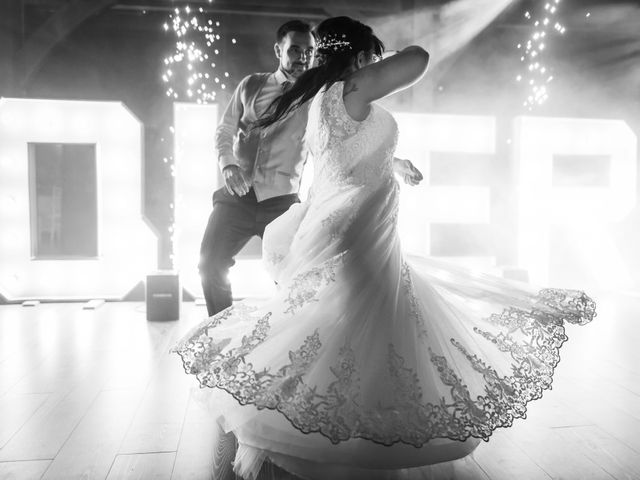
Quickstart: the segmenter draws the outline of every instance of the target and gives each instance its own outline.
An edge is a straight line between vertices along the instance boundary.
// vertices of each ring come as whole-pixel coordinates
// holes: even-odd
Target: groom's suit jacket
[[[287,78],[280,70],[273,73],[259,73],[250,75],[244,78],[237,87],[223,115],[221,123],[216,131],[216,145],[220,170],[229,165],[239,165],[250,179],[258,201],[278,196],[298,193],[302,172],[307,155],[304,137],[307,122],[308,106],[303,106],[279,121],[265,128],[250,129],[251,124],[261,117],[274,99],[281,95]]]

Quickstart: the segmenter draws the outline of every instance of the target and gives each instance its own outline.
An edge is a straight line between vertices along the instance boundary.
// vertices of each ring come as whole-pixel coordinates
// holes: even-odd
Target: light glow
[[[154,270],[157,260],[157,239],[142,217],[142,124],[123,104],[116,102],[16,99],[0,99],[0,118],[30,119],[10,126],[0,125],[0,158],[7,158],[11,161],[0,163],[0,205],[11,204],[12,208],[0,208],[0,222],[2,226],[0,256],[0,293],[10,300],[47,299],[122,298],[149,271]],[[98,257],[89,259],[59,260],[36,260],[31,257],[29,194],[28,142],[45,143],[96,143],[98,219]],[[75,128],[82,118],[87,122],[82,128]]]
[[[587,230],[592,232],[605,230],[605,224],[622,220],[636,206],[636,158],[637,138],[625,122],[618,120],[573,119],[531,117],[520,117],[515,120],[514,143],[514,153],[517,164],[518,218],[518,264],[528,270],[533,283],[546,284],[549,278],[550,225],[562,225],[580,232]],[[610,158],[610,186],[552,186],[552,171],[554,155],[602,155]],[[605,243],[592,238],[590,242],[584,242],[575,247],[581,249],[583,256],[599,257],[607,256],[607,252],[596,249],[586,254],[589,245],[601,245]],[[596,277],[607,283],[610,279],[610,270],[603,269]],[[604,263],[587,261],[595,268]],[[609,261],[620,262],[610,257]]]
[[[399,219],[399,231],[403,246],[406,251],[420,255],[431,255],[430,224],[435,223],[482,224],[490,224],[490,206],[491,194],[489,186],[430,186],[430,157],[433,152],[450,152],[484,154],[495,154],[495,118],[480,116],[440,115],[399,113],[394,115],[399,127],[400,134],[396,157],[410,159],[424,175],[424,179],[420,186],[414,187],[402,185]],[[447,257],[453,261],[476,268],[489,268],[495,266],[495,257]]]
[[[211,195],[221,184],[215,149],[215,133],[218,117],[218,106],[214,104],[204,105],[175,102],[174,106],[175,190],[175,225],[169,229],[173,232],[174,265],[179,272],[183,288],[193,296],[198,297],[202,295],[202,291],[198,268],[200,245],[211,209]]]
[[[174,247],[174,264],[179,272],[183,288],[194,297],[202,297],[202,289],[198,269],[200,245],[212,207],[211,197],[214,191],[223,185],[216,158],[215,147],[215,133],[218,115],[218,108],[216,104],[202,105],[187,103],[174,103],[175,144],[175,190],[176,194],[175,225],[169,229],[173,231]],[[246,297],[261,297],[274,290],[273,283],[260,259],[238,258],[229,275],[235,296]]]

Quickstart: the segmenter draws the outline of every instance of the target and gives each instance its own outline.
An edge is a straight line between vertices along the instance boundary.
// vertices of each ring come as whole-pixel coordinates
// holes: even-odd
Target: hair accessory
[[[319,50],[323,50],[328,51],[334,53],[351,50],[351,46],[350,42],[346,38],[346,34],[329,34],[322,37],[315,47]]]

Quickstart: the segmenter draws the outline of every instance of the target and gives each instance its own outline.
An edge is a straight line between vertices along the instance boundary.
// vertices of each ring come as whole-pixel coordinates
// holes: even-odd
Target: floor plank
[[[141,390],[103,390],[98,396],[87,413],[56,456],[43,477],[45,479],[58,479],[65,480],[73,478],[104,479],[107,475],[133,417],[136,408],[139,404],[142,394]]]
[[[568,444],[574,445],[585,453],[606,472],[618,480],[635,480],[640,479],[640,465],[638,461],[638,453],[596,426],[586,426],[579,428],[565,428],[557,430],[557,434]]]
[[[120,448],[120,453],[137,453],[167,451],[176,451],[178,444],[190,392],[191,379],[185,374],[180,364],[167,354],[158,364],[157,373],[152,379],[136,412],[135,417]]]
[[[4,480],[36,480],[40,479],[45,471],[48,467],[51,461],[49,460],[34,460],[32,461],[4,462],[0,462],[0,478]]]
[[[18,305],[9,305],[1,306],[2,310],[0,316],[0,341],[2,356],[0,363],[0,397],[13,389],[15,385],[29,375],[39,371],[48,369],[49,365],[46,361],[51,355],[61,351],[58,343],[60,327],[55,320],[60,316],[64,317],[64,312],[69,310],[69,304],[48,304],[42,308],[25,308]],[[23,393],[34,393],[35,391],[23,391]]]
[[[176,455],[172,478],[178,480],[215,479],[214,453],[219,440],[223,434],[213,417],[202,404],[190,395]],[[222,466],[223,471],[229,470]]]
[[[576,449],[574,445],[565,443],[554,429],[538,425],[531,422],[516,422],[511,429],[505,430],[507,437],[523,451],[542,470],[551,478],[583,480],[611,480],[615,478],[602,468],[584,451]]]
[[[49,395],[47,394],[5,394],[0,400],[0,448],[4,447],[45,402]]]
[[[94,382],[79,386],[67,394],[62,393],[51,394],[43,406],[25,423],[23,427],[6,445],[0,452],[0,461],[32,459],[53,459],[57,454],[87,412],[99,393],[99,386]]]
[[[503,431],[499,431],[494,433],[488,443],[479,445],[472,455],[474,459],[491,480],[510,480],[514,479],[523,480],[546,480],[552,478],[520,448],[516,444],[509,440]]]
[[[582,384],[566,382],[557,388],[560,397],[567,407],[588,418],[591,424],[596,425],[609,434],[637,452],[640,459],[640,425],[640,421],[606,400],[597,388],[590,388],[586,390]]]
[[[175,452],[168,452],[166,453],[126,454],[118,454],[108,475],[106,480],[170,480],[172,468],[174,462]]]

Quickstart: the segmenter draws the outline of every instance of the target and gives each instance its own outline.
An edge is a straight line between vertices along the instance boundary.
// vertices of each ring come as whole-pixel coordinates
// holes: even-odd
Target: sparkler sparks
[[[181,100],[194,101],[200,104],[204,104],[215,101],[217,92],[221,89],[226,89],[226,84],[220,80],[221,74],[216,69],[216,64],[209,58],[220,54],[222,39],[220,29],[220,22],[199,18],[204,13],[204,9],[200,7],[196,13],[188,5],[183,8],[175,8],[170,17],[170,21],[163,24],[163,29],[167,32],[171,31],[177,38],[174,52],[165,57],[163,61],[165,68],[161,78],[166,85],[166,96],[174,100]],[[229,78],[228,72],[224,72],[224,77]],[[234,37],[231,43],[235,45],[236,41]]]
[[[527,10],[524,14],[525,19],[532,25],[532,32],[530,38],[525,42],[516,44],[520,54],[520,59],[524,68],[515,78],[517,82],[524,83],[527,87],[526,97],[523,104],[530,111],[535,107],[543,104],[549,98],[549,91],[547,85],[554,79],[544,61],[548,47],[548,37],[554,33],[561,35],[565,33],[565,28],[556,18],[561,0],[550,0],[544,4],[544,8],[538,15]]]
[[[216,64],[224,64],[222,54],[225,49],[237,44],[236,37],[225,43],[220,22],[208,18],[203,8],[192,8],[188,6],[175,8],[171,13],[167,22],[161,26],[168,35],[175,35],[175,48],[163,60],[163,70],[161,78],[166,88],[165,92],[169,101],[193,102],[199,104],[214,103],[220,90],[226,90],[231,79],[229,73]],[[163,162],[167,168],[167,173],[175,182],[176,166],[173,153],[180,152],[180,144],[176,142],[174,125],[170,125],[167,136],[171,141],[166,142],[162,139],[165,152]],[[176,240],[180,233],[180,227],[175,224],[176,207],[175,203],[170,203],[170,224],[165,234],[169,238],[170,252],[169,257],[173,268],[175,262]],[[183,200],[178,195],[177,204]]]

